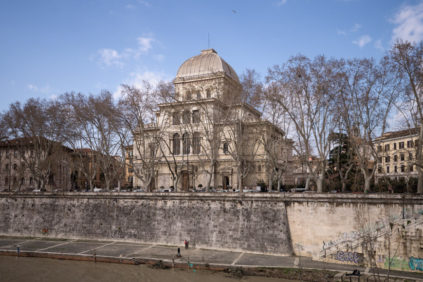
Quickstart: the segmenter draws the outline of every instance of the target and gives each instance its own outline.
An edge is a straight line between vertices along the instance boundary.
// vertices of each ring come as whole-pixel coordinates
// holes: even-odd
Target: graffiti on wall
[[[346,262],[349,262],[359,264],[363,262],[363,259],[364,257],[362,253],[353,252],[349,252],[337,251],[336,255],[335,256],[335,260]]]
[[[404,270],[408,270],[409,265],[409,261],[400,257],[394,257],[390,258],[386,257],[384,262],[384,266],[387,270],[389,268],[393,269]]]
[[[409,266],[411,270],[416,270],[423,271],[423,260],[422,258],[418,258],[410,257],[409,262]]]

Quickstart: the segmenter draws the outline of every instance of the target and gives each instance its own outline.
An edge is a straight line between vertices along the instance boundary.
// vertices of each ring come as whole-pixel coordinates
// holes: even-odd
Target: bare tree
[[[370,184],[377,168],[378,158],[378,152],[374,145],[373,141],[379,134],[383,134],[387,126],[387,119],[398,92],[395,76],[391,71],[385,57],[379,65],[369,59],[355,59],[345,62],[341,61],[339,67],[337,91],[338,91],[337,109],[353,149],[356,163],[364,178],[364,192],[370,191]]]
[[[70,126],[66,109],[62,104],[57,101],[50,101],[35,99],[29,99],[23,106],[18,102],[11,105],[9,109],[3,116],[3,126],[6,128],[9,138],[15,138],[14,144],[19,156],[22,169],[27,170],[34,179],[38,187],[44,189],[48,183],[52,187],[58,187],[54,180],[58,172],[63,172],[63,167],[68,165],[68,161],[64,158],[63,151],[67,149],[62,146],[64,139],[64,134]],[[61,185],[65,189],[64,184]]]
[[[72,119],[76,127],[75,135],[73,139],[68,139],[68,143],[71,143],[74,149],[82,149],[87,146],[90,150],[88,156],[84,150],[77,151],[81,169],[86,166],[87,158],[91,169],[87,172],[82,169],[80,170],[85,176],[89,182],[91,188],[93,188],[93,180],[99,172],[104,180],[106,189],[110,189],[112,184],[118,183],[122,174],[122,167],[123,161],[120,157],[122,147],[116,129],[121,127],[117,118],[118,112],[113,100],[111,93],[105,91],[97,96],[91,95],[87,97],[80,95],[70,95],[66,98],[72,110]]]
[[[151,191],[156,173],[159,156],[158,152],[160,147],[154,112],[157,107],[156,93],[154,87],[149,83],[144,80],[142,89],[126,85],[122,85],[122,95],[119,104],[119,110],[121,122],[125,127],[117,131],[120,137],[123,147],[132,145],[133,153],[129,161],[129,165],[133,170],[136,177],[142,182],[142,186]]]
[[[408,102],[408,112],[403,115],[412,119],[408,124],[412,123],[414,127],[419,127],[419,142],[417,143],[415,164],[418,172],[418,182],[417,193],[422,194],[423,192],[423,156],[422,152],[423,128],[422,124],[423,118],[423,111],[421,90],[423,86],[423,43],[413,44],[406,42],[398,41],[393,47],[390,53],[391,63],[395,71],[402,75],[402,82],[405,84],[403,94],[401,98],[402,101]]]
[[[295,128],[296,138],[298,139],[296,148],[298,155],[304,156],[307,161],[308,169],[316,183],[318,193],[323,191],[327,159],[330,149],[330,143],[328,139],[329,134],[332,130],[335,122],[334,107],[334,90],[332,86],[333,75],[332,71],[334,62],[321,56],[316,58],[312,61],[303,56],[297,56],[292,58],[284,66],[275,66],[269,70],[267,78],[268,83],[278,87],[278,92],[274,94],[274,99],[288,115]],[[315,152],[318,157],[318,161],[314,163],[312,157]]]

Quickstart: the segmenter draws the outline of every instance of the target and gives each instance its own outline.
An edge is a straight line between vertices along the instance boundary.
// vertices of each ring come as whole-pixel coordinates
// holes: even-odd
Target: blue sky
[[[247,68],[254,68],[264,77],[268,67],[285,62],[289,57],[300,53],[310,57],[323,54],[329,57],[369,57],[380,58],[396,38],[418,41],[423,39],[423,1],[357,0],[218,0],[211,1],[189,0],[66,0],[1,0],[0,5],[0,111],[7,109],[10,103],[17,101],[23,102],[30,97],[54,98],[63,93],[71,91],[97,94],[103,89],[116,93],[121,83],[139,85],[143,79],[153,81],[173,79],[179,66],[189,57],[199,54],[202,49],[208,48],[208,37],[213,48],[240,74]]]

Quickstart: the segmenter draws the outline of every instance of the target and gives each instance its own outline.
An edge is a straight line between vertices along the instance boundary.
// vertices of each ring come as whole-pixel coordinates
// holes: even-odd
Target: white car
[[[94,187],[93,192],[102,192],[102,188],[95,188]]]

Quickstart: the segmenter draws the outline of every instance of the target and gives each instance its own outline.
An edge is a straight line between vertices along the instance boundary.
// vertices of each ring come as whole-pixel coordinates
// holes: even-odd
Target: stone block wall
[[[255,200],[254,198],[241,200],[231,197],[210,199],[179,193],[174,195],[170,194],[159,196],[153,195],[138,197],[131,196],[93,195],[83,194],[78,195],[38,197],[0,197],[0,235],[33,236],[98,239],[128,240],[160,244],[181,245],[185,239],[197,247],[236,250],[244,250],[263,253],[286,254],[292,254],[291,244],[284,202]]]

